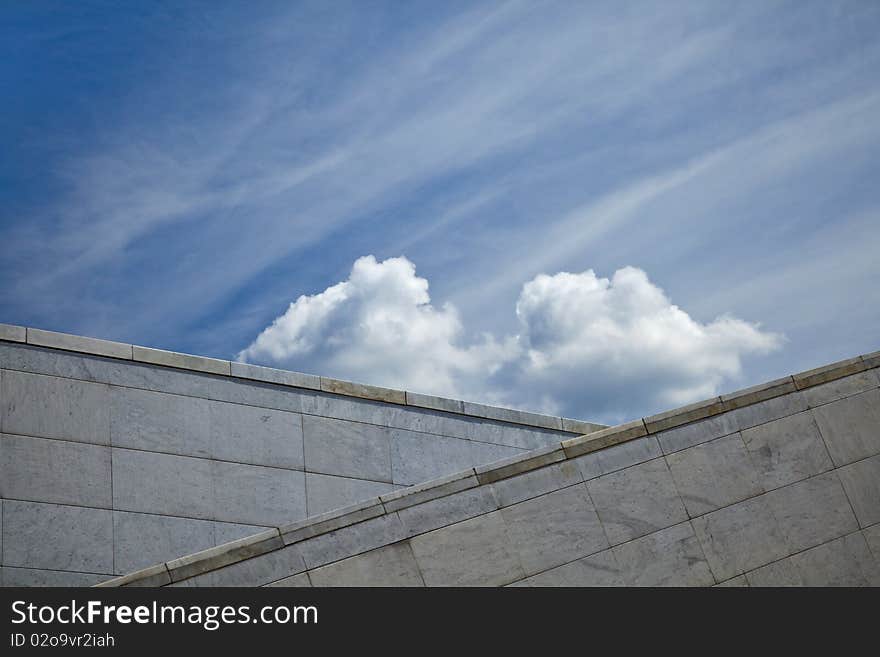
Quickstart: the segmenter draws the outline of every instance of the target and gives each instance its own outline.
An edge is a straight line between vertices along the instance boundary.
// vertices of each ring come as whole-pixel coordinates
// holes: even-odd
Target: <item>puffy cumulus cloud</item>
[[[594,272],[543,274],[524,284],[516,306],[519,333],[501,338],[488,335],[470,339],[455,308],[448,303],[438,308],[431,304],[427,280],[417,276],[414,264],[402,257],[379,262],[371,255],[356,260],[348,279],[314,295],[302,295],[239,355],[240,360],[288,367],[388,386],[613,422],[716,395],[723,381],[740,376],[742,356],[767,353],[781,346],[782,336],[762,331],[759,326],[726,315],[702,325],[677,306],[640,269],[625,266],[610,278],[599,278]]]
[[[449,303],[437,309],[430,302],[427,280],[416,275],[414,264],[402,256],[379,262],[371,255],[360,258],[354,263],[349,278],[318,294],[301,296],[239,355],[239,360],[292,367],[331,376],[443,395],[477,397],[500,401],[485,385],[499,368],[516,357],[518,347],[511,337],[500,343],[488,334],[468,344],[462,344],[464,330],[457,311]]]
[[[613,421],[687,403],[715,395],[724,381],[741,375],[741,357],[748,354],[765,354],[781,346],[782,336],[762,331],[758,326],[726,315],[702,325],[677,306],[639,269],[627,266],[615,272],[611,279],[598,277],[591,269],[578,274],[539,275],[524,285],[516,307],[521,330],[519,340],[524,352],[515,375],[515,388],[555,402],[557,411],[588,416],[593,412]]]

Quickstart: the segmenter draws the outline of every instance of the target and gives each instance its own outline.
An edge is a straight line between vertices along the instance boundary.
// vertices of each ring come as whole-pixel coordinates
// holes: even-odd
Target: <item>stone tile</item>
[[[4,500],[3,507],[3,566],[16,566],[43,569],[103,573],[113,573],[113,538],[112,511],[83,507]]]
[[[390,545],[310,571],[309,576],[314,587],[351,587],[355,586],[378,587],[413,587],[424,586],[418,567],[408,541]]]
[[[307,515],[310,516],[341,508],[395,490],[395,486],[389,483],[310,473],[306,473]],[[296,518],[289,518],[288,523]]]
[[[212,521],[116,511],[113,515],[114,529],[114,560],[116,573],[125,574],[214,546],[214,529]]]
[[[288,577],[266,584],[267,587],[310,587],[312,586],[307,573],[304,572],[299,574]]]
[[[739,576],[732,578],[720,583],[716,584],[715,587],[749,587],[749,583],[745,575],[739,575]]]
[[[633,440],[646,435],[647,431],[643,420],[639,419],[631,422],[593,432],[589,434],[566,439],[561,442],[567,458],[573,458]]]
[[[838,473],[843,486],[861,527],[867,527],[880,522],[880,455],[878,455],[849,465],[839,469]]]
[[[501,512],[512,544],[519,554],[521,565],[528,576],[600,551],[608,547],[608,542],[584,483],[568,488],[504,508]]]
[[[443,497],[464,490],[476,487],[479,485],[473,468],[448,475],[412,486],[400,488],[395,491],[380,496],[382,505],[388,513]]]
[[[124,449],[113,447],[112,453],[114,509],[120,510],[208,519],[214,519],[214,487],[212,477],[212,461],[197,458]]]
[[[690,524],[686,522],[665,529],[613,548],[614,555],[628,586],[712,586],[715,582],[698,540]]]
[[[160,587],[170,585],[171,581],[170,574],[165,563],[161,563],[155,565],[102,581],[96,586],[104,588],[127,587]]]
[[[880,564],[880,524],[878,524],[863,530],[862,533],[866,541],[878,564]]]
[[[857,532],[818,546],[756,570],[747,574],[749,583],[753,586],[880,586],[880,566],[872,555],[862,534]]]
[[[335,530],[295,544],[301,551],[308,569],[312,569],[405,539],[405,529],[396,514],[387,514]]]
[[[38,329],[27,329],[27,342],[30,344],[74,351],[79,351],[99,355],[130,360],[132,359],[132,346],[128,344],[93,338],[79,336]]]
[[[3,567],[3,587],[89,587],[111,578],[112,574],[97,574],[68,571],[46,570],[27,568]]]
[[[434,396],[406,391],[406,402],[408,406],[413,406],[456,413],[463,413],[463,402],[459,400],[448,399]]]
[[[665,462],[660,458],[588,481],[587,487],[612,546],[687,520],[687,514]]]
[[[388,482],[392,481],[391,444],[391,433],[389,428],[355,422],[343,421],[307,415],[303,419],[303,427],[306,469],[311,472]]]
[[[716,581],[723,581],[781,558],[789,553],[785,535],[776,518],[766,496],[762,495],[713,512],[691,521]]]
[[[725,413],[714,416],[685,425],[657,433],[656,437],[663,453],[667,455],[721,437],[735,433],[738,429],[730,413]]]
[[[393,483],[400,485],[420,484],[426,481],[472,467],[472,450],[470,441],[454,438],[396,430],[391,433],[391,452]]]
[[[271,528],[267,526],[259,526],[244,524],[213,521],[214,535],[214,545],[218,546],[263,532]]]
[[[562,565],[532,576],[525,580],[531,587],[598,587],[625,586],[625,581],[611,549]]]
[[[500,506],[508,506],[577,484],[583,481],[580,471],[571,459],[552,465],[527,472],[493,483],[492,486]]]
[[[839,466],[880,453],[880,389],[874,389],[812,409],[812,411],[835,465]]]
[[[771,490],[832,469],[833,465],[814,419],[810,411],[806,411],[742,431],[742,438],[759,473],[759,481],[765,490]]]
[[[322,391],[344,395],[348,395],[390,403],[401,404],[406,404],[405,392],[403,391],[323,377],[319,377]]]
[[[206,458],[210,458],[214,454],[209,419],[209,409],[212,402],[199,398],[167,394],[130,388],[110,387],[110,429],[111,441],[113,446]]]
[[[523,579],[525,575],[510,540],[501,512],[497,511],[411,538],[410,542],[426,586],[499,586]]]
[[[212,466],[215,504],[213,518],[221,521],[258,525],[275,526],[306,517],[306,492],[305,475],[300,471],[217,461],[213,461]]]
[[[316,390],[320,390],[320,377],[314,375],[236,362],[231,362],[231,376],[249,379],[282,385]]]
[[[733,410],[726,413],[738,430],[742,431],[776,419],[789,416],[807,410],[808,406],[802,392],[794,392]]]
[[[710,399],[704,400],[644,418],[644,423],[649,433],[654,433],[679,426],[721,413],[723,408],[721,398],[716,396]]]
[[[0,496],[8,498],[107,508],[112,506],[110,447],[82,443],[0,434]]]
[[[808,405],[812,408],[878,387],[876,371],[865,371],[813,387],[805,389],[802,393],[807,401]]]
[[[197,586],[220,587],[254,587],[284,579],[303,572],[305,567],[302,557],[297,546],[289,546],[237,562],[192,578],[192,585]]]
[[[481,486],[405,508],[398,511],[398,515],[406,531],[407,536],[423,533],[497,510],[499,506],[491,486]]]
[[[581,420],[562,417],[562,425],[563,431],[579,435],[584,435],[608,428],[607,425]]]
[[[513,409],[492,406],[464,401],[463,406],[464,414],[507,422],[558,430],[563,431],[562,419],[558,417],[534,413]]]
[[[279,550],[284,547],[284,543],[277,529],[273,528],[264,532],[256,534],[228,543],[185,555],[167,562],[167,568],[173,581],[180,581],[198,575],[206,574],[214,570],[246,560],[250,560],[262,555]]]
[[[379,497],[375,497],[364,501],[316,515],[279,527],[279,531],[284,544],[293,544],[323,534],[366,521],[386,514]]]
[[[474,470],[481,484],[488,484],[545,467],[546,466],[566,460],[564,449],[559,445],[549,446],[535,450],[518,452],[509,457],[476,466]]]
[[[229,361],[150,348],[135,345],[132,349],[132,358],[137,361],[159,365],[222,375],[230,375],[231,369]]]
[[[799,389],[803,389],[819,385],[826,382],[842,378],[863,371],[866,367],[865,363],[860,356],[825,365],[803,372],[796,374],[792,377]]]
[[[797,391],[794,380],[790,375],[782,378],[770,381],[766,381],[748,388],[730,393],[723,394],[721,398],[724,409],[728,411],[752,405]]]
[[[787,539],[791,554],[809,548],[858,529],[858,524],[840,482],[836,472],[830,472],[785,487],[766,494],[766,498]]]
[[[208,414],[213,458],[242,463],[300,470],[304,469],[302,416],[296,413],[258,407],[211,401]]]
[[[754,496],[763,492],[755,469],[739,433],[670,454],[666,459],[680,495],[690,516],[695,517]]]
[[[504,445],[500,445],[475,441],[471,441],[469,446],[470,450],[469,465],[476,466],[481,466],[505,461],[506,462],[513,458],[526,456],[530,451]]]
[[[646,436],[593,452],[573,459],[574,464],[578,467],[584,480],[589,480],[598,476],[619,470],[657,458],[662,455],[657,438],[653,436]]]
[[[19,326],[0,323],[0,340],[19,342],[26,342],[26,328]]]
[[[23,435],[62,439],[105,445],[109,444],[109,417],[108,388],[104,385],[8,370],[3,373],[1,402],[2,432]]]

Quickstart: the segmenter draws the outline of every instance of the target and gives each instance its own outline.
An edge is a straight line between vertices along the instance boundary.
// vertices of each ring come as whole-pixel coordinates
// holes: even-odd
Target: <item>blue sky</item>
[[[0,12],[0,137],[0,321],[120,340],[579,416],[616,421],[880,348],[880,164],[880,5],[872,2],[472,3],[332,2],[158,3],[6,2]],[[276,318],[288,321],[258,340]]]

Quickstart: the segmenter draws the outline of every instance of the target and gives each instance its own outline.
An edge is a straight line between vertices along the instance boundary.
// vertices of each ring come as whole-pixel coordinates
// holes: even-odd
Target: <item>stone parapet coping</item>
[[[606,428],[519,455],[388,493],[365,501],[219,546],[103,582],[98,587],[135,586],[153,586],[175,582],[356,524],[459,492],[498,481],[659,432],[833,381],[864,371],[880,367],[880,351],[835,363],[613,427]]]
[[[587,421],[560,417],[480,404],[341,380],[243,363],[181,353],[111,341],[0,323],[0,340],[149,364],[316,391],[410,407],[441,411],[460,415],[576,434],[584,434],[607,426]]]

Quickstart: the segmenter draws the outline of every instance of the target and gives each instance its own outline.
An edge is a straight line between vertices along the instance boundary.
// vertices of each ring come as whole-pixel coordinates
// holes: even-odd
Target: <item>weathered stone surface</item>
[[[580,484],[504,508],[501,512],[513,547],[518,552],[521,565],[528,576],[608,548],[608,542],[585,485]]]
[[[878,455],[846,466],[840,469],[838,473],[843,486],[861,527],[868,527],[880,522],[880,455]]]
[[[550,446],[514,455],[500,460],[490,461],[483,465],[477,465],[474,470],[480,482],[484,484],[501,480],[509,477],[554,463],[565,460],[565,454],[560,444],[559,446]]]
[[[666,459],[678,490],[690,516],[694,517],[757,495],[763,492],[758,476],[739,433],[670,454]]]
[[[213,455],[213,443],[210,428],[209,410],[212,402],[203,399],[128,388],[110,387],[110,433],[113,446],[207,458]]]
[[[213,518],[220,521],[273,526],[306,517],[306,486],[304,473],[298,471],[228,462],[214,461],[212,467],[214,498]]]
[[[109,417],[108,386],[86,382],[7,370],[3,373],[0,415],[2,419],[2,432],[23,435],[62,439],[99,444],[109,444]]]
[[[721,396],[724,409],[729,411],[794,392],[796,388],[793,378],[789,376],[765,382],[740,390],[725,394]]]
[[[804,411],[808,408],[805,398],[801,392],[792,392],[787,394],[730,411],[725,415],[730,417],[737,430],[742,431],[755,426]]]
[[[715,583],[699,542],[689,522],[684,522],[613,548],[614,555],[627,585],[634,586],[709,586]]]
[[[112,511],[83,507],[3,500],[3,565],[42,569],[102,573],[113,573],[113,542]]]
[[[304,572],[305,566],[297,545],[292,545],[284,548],[275,550],[204,573],[193,578],[193,584],[197,586],[226,587],[250,587],[280,580]]]
[[[459,400],[455,400],[406,391],[406,405],[449,412],[458,413],[463,413],[463,402]]]
[[[16,342],[26,342],[26,328],[19,326],[0,323],[0,340]]]
[[[297,543],[308,568],[312,569],[392,543],[405,539],[404,528],[396,513],[379,516]]]
[[[767,500],[785,535],[791,552],[801,551],[858,529],[858,524],[842,487],[837,472],[831,472],[790,485],[767,494]]]
[[[880,389],[874,389],[812,409],[812,411],[835,465],[840,466],[880,453]]]
[[[842,537],[758,569],[746,575],[751,586],[880,586],[880,564],[874,559],[862,534],[857,532]]]
[[[586,435],[564,440],[562,444],[568,458],[572,458],[625,442],[648,434],[642,419],[601,430]]]
[[[584,480],[587,480],[657,458],[661,456],[661,452],[656,436],[645,436],[574,458],[573,463],[578,467]]]
[[[583,481],[580,471],[572,460],[566,460],[552,465],[527,472],[493,483],[492,486],[500,506],[508,506],[577,484]]]
[[[3,577],[2,586],[7,587],[86,587],[93,586],[111,577],[111,574],[98,574],[67,571],[44,570],[28,568],[7,567],[3,567]]]
[[[116,358],[132,360],[132,346],[128,344],[93,338],[79,336],[38,329],[27,329],[27,342],[34,345],[50,347],[67,350],[76,351]]]
[[[739,575],[739,576],[732,578],[714,585],[716,587],[749,587],[749,583],[745,575]]]
[[[320,377],[314,375],[277,369],[238,362],[231,362],[230,372],[232,376],[282,385],[315,390],[320,390]]]
[[[282,550],[284,544],[277,529],[272,529],[229,543],[187,555],[168,561],[167,565],[172,581],[177,582],[199,575],[206,574],[229,565],[236,565],[244,560],[250,561],[259,556]],[[253,580],[250,585],[257,585],[259,581]],[[279,575],[278,579],[287,575]],[[241,570],[247,571],[247,567]],[[300,568],[298,572],[304,569]]]
[[[303,429],[306,469],[311,472],[379,481],[390,483],[392,466],[391,459],[391,430],[385,427],[361,423],[337,420],[306,415],[303,419]]]
[[[310,473],[306,473],[307,508],[309,516],[340,508],[393,491],[396,487],[389,483]],[[295,520],[294,515],[287,520]]]
[[[664,460],[660,458],[594,479],[587,482],[588,489],[611,544],[615,545],[687,520],[687,513]]]
[[[340,586],[403,587],[425,586],[408,541],[390,545],[313,570],[308,574],[314,587]]]
[[[863,530],[862,533],[868,545],[878,564],[880,564],[880,524],[878,524]]]
[[[685,406],[644,418],[644,422],[649,433],[653,433],[679,426],[720,413],[723,408],[721,397],[715,397],[710,399],[701,401]]]
[[[669,454],[728,435],[735,433],[738,429],[730,413],[725,413],[714,416],[685,425],[657,433],[656,437],[664,454]]]
[[[115,572],[122,574],[128,573],[211,547],[215,544],[213,523],[211,521],[115,511],[113,515],[114,527],[114,556]]]
[[[477,417],[481,417],[518,424],[523,424],[562,431],[562,418],[553,416],[544,415],[518,410],[485,405],[464,401],[463,410],[465,414]]]
[[[759,481],[766,491],[777,488],[831,469],[833,465],[812,414],[807,411],[783,418],[743,431],[742,438],[759,473]]]
[[[117,448],[113,447],[112,453],[114,509],[120,510],[207,519],[214,519],[214,489],[212,477],[212,461],[197,458]]]
[[[531,576],[524,581],[530,586],[537,587],[591,587],[624,586],[626,582],[612,550],[609,549]]]
[[[457,524],[414,537],[410,541],[418,565],[427,586],[497,586],[524,579],[525,575],[510,540],[501,512],[497,511],[467,520]]]
[[[369,385],[333,379],[324,377],[320,377],[321,387],[322,391],[346,395],[391,403],[402,404],[406,404],[405,392],[400,390],[396,390]]]
[[[53,440],[5,434],[0,434],[0,497],[105,508],[111,508],[111,475],[109,447],[61,440]]]
[[[580,435],[584,435],[608,428],[606,425],[575,419],[562,417],[562,425],[563,431]]]
[[[875,370],[861,372],[806,389],[802,392],[808,404],[812,408],[878,387],[878,383]]]
[[[765,495],[762,495],[713,512],[693,520],[692,524],[716,581],[723,581],[781,558],[789,554],[785,536]]]
[[[385,513],[379,498],[372,498],[345,507],[336,509],[314,516],[281,526],[279,530],[285,544],[291,544],[380,516]]]
[[[124,575],[110,579],[106,579],[100,582],[97,586],[102,587],[157,587],[169,585],[171,584],[170,574],[164,562],[152,566],[128,573]]]
[[[391,512],[452,494],[464,490],[476,487],[479,483],[472,468],[409,487],[400,488],[395,491],[381,495],[381,501],[387,511]]]
[[[798,389],[804,389],[860,372],[866,368],[864,361],[859,357],[853,358],[822,366],[814,369],[796,374],[792,377]]]
[[[152,348],[133,346],[132,351],[132,358],[137,361],[159,365],[222,375],[230,375],[231,371],[230,362],[223,360],[168,351]]]
[[[496,510],[500,507],[491,487],[487,486],[481,486],[456,493],[429,501],[422,504],[405,508],[399,510],[398,515],[406,531],[407,536],[426,532]]]

